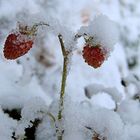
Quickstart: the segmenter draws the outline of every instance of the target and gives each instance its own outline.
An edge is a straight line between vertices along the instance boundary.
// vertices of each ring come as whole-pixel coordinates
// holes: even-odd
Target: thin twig
[[[58,35],[58,36],[61,47],[62,53],[64,58],[66,56],[66,52],[64,44],[63,39],[61,34]]]
[[[54,122],[56,122],[55,118],[49,111],[47,114],[53,121]]]
[[[44,22],[40,22],[35,24],[34,23],[33,28],[35,28],[39,26],[50,26],[50,25]]]
[[[58,36],[60,43],[63,56],[63,69],[62,78],[61,87],[60,98],[59,109],[58,116],[58,120],[61,121],[63,117],[64,102],[65,89],[66,85],[67,75],[67,70],[68,58],[68,54],[69,54],[65,49],[65,48],[62,35],[60,33]],[[63,138],[63,130],[60,130],[60,135],[58,136],[58,140],[62,140]]]
[[[60,100],[60,104],[58,117],[59,121],[62,117],[63,104],[64,100],[65,90],[66,85],[67,71],[67,65],[68,57],[64,57],[63,68],[62,78],[61,87]]]

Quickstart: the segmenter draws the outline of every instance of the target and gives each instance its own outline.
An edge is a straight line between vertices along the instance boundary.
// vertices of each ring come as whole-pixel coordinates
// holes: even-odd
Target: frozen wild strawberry
[[[108,51],[104,49],[106,48],[101,47],[101,45],[92,46],[88,45],[86,45],[83,49],[83,58],[84,58],[86,63],[89,63],[87,64],[95,68],[96,68],[100,67],[105,60],[106,58],[107,52]]]
[[[15,32],[17,33],[13,33],[9,34],[5,42],[3,53],[4,51],[4,54],[5,58],[10,59],[15,59],[27,53],[32,47],[33,43],[33,39],[31,37],[30,39],[28,35],[21,34],[20,32]]]

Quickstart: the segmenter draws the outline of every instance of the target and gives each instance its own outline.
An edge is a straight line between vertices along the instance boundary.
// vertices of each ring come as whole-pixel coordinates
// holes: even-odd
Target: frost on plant
[[[9,33],[3,42],[3,55],[0,62],[1,69],[0,72],[5,74],[0,76],[3,82],[0,85],[0,94],[5,94],[0,99],[0,139],[5,140],[92,140],[139,140],[140,138],[139,132],[140,128],[140,110],[139,106],[140,96],[140,84],[138,76],[130,74],[128,69],[123,67],[123,63],[118,64],[122,56],[118,56],[115,51],[118,49],[123,50],[122,46],[117,45],[117,49],[114,47],[119,40],[118,33],[119,29],[116,23],[107,16],[96,11],[94,18],[88,15],[86,26],[80,19],[77,27],[74,23],[69,25],[70,19],[73,23],[74,15],[69,17],[66,15],[70,12],[63,11],[60,3],[56,0],[46,2],[45,0],[39,1],[35,0],[28,4],[33,4],[36,12],[42,7],[41,11],[44,14],[27,14],[33,11],[25,11],[21,14],[24,18],[18,17],[21,12],[17,13],[16,18],[19,20],[16,28]],[[73,8],[73,13],[77,13],[84,10],[85,2],[82,0],[83,7],[79,7]],[[129,76],[125,78],[121,71],[125,72],[127,71]],[[48,8],[46,9],[46,5],[58,10],[53,14],[54,10]],[[63,2],[66,8],[70,3]],[[53,2],[59,4],[55,7],[53,7]],[[7,89],[2,87],[5,83]],[[58,15],[63,12],[63,16]],[[51,15],[47,12],[52,11]],[[125,55],[123,59],[125,63]]]

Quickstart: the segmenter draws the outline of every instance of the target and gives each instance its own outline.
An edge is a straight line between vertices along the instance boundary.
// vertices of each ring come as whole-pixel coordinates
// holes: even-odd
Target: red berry
[[[101,66],[104,61],[105,61],[107,52],[104,48],[99,45],[94,46],[86,45],[83,49],[83,58],[84,58],[86,63],[88,63],[88,65],[93,66],[91,67],[97,68]]]
[[[4,52],[3,50],[5,58],[10,59],[15,59],[27,53],[32,47],[33,43],[33,39],[30,38],[26,35],[24,35],[19,32],[17,33],[15,33],[9,34],[5,42],[4,48]]]

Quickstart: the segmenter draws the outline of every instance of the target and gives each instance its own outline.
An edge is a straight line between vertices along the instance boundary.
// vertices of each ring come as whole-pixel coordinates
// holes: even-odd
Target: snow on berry
[[[93,66],[91,67],[97,68],[101,66],[107,57],[108,51],[106,49],[99,45],[94,46],[86,45],[83,49],[83,58],[84,58],[86,63],[88,63],[88,65]]]
[[[32,48],[33,42],[33,36],[28,35],[20,33],[21,32],[16,32],[9,34],[5,42],[3,53],[4,51],[4,54],[5,58],[10,59],[15,59],[19,57],[24,55],[25,54]]]
[[[100,15],[96,17],[95,18],[94,20],[90,22],[89,26],[83,27],[82,26],[78,33],[78,34],[83,36],[86,42],[86,44],[83,50],[83,56],[86,62],[93,67],[96,68],[100,67],[105,60],[109,55],[110,52],[117,41],[118,39],[118,34],[117,27],[115,23],[109,19],[108,18],[108,17],[104,15]]]
[[[93,21],[90,22],[88,26],[84,27],[86,26],[81,27],[78,33],[78,34],[83,35],[85,34],[90,37],[93,37],[92,44],[95,45],[100,44],[104,47],[106,47],[110,50],[112,50],[113,46],[115,45],[118,40],[118,29],[116,23],[111,20],[106,16],[101,14],[101,15],[96,16]]]

